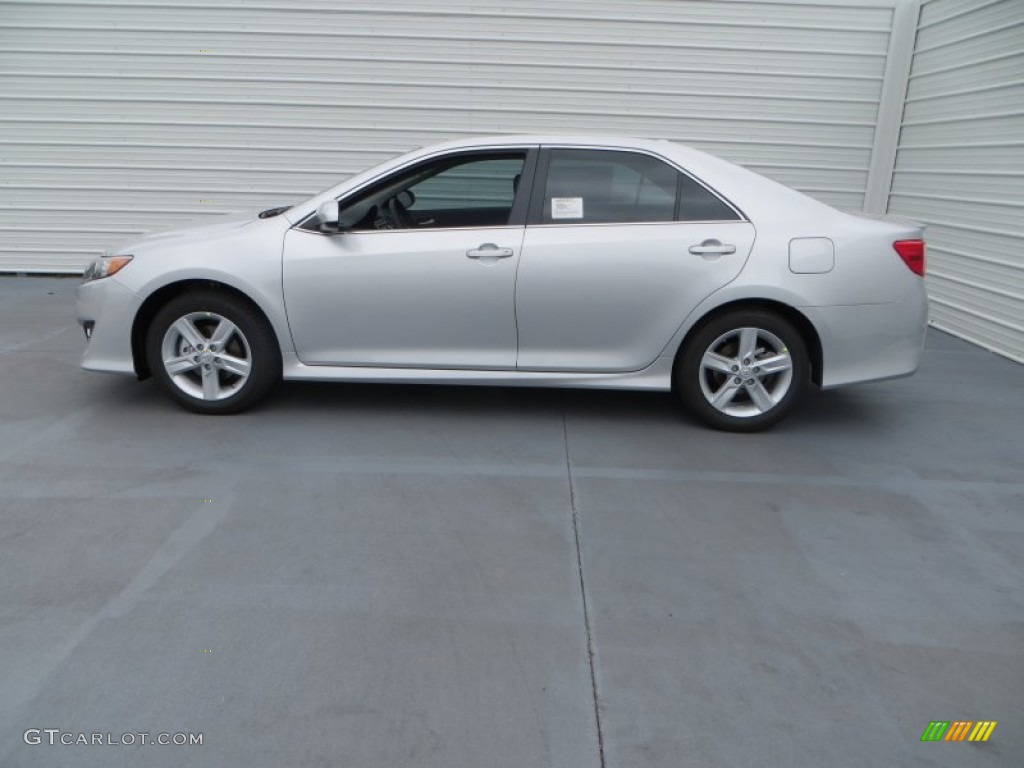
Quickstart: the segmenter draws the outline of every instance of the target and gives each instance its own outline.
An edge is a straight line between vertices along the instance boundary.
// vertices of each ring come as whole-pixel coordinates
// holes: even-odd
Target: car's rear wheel
[[[236,413],[250,407],[267,395],[280,378],[280,354],[273,331],[265,319],[247,303],[233,296],[215,291],[196,291],[176,297],[158,311],[148,330],[146,341],[147,360],[154,378],[170,397],[189,410],[210,414]]]
[[[700,420],[717,429],[740,432],[751,432],[767,428],[784,418],[804,396],[810,375],[809,357],[806,344],[798,330],[784,317],[762,310],[737,310],[712,319],[706,323],[691,337],[676,364],[675,377],[676,389],[686,407]]]

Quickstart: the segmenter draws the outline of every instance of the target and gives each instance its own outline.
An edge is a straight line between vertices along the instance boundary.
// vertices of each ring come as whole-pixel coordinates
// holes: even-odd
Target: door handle
[[[736,246],[729,244],[722,244],[718,239],[707,239],[700,244],[689,247],[689,253],[696,255],[726,255],[736,253]]]
[[[467,251],[466,256],[471,259],[502,259],[511,257],[515,254],[512,248],[501,248],[493,243],[485,243],[478,248]]]

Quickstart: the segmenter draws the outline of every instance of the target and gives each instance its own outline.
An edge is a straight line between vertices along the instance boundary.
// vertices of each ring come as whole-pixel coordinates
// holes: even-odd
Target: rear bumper
[[[79,285],[76,296],[76,306],[79,323],[85,327],[91,323],[92,331],[80,364],[84,369],[129,374],[135,374],[131,343],[131,331],[133,320],[141,302],[136,294],[111,277]]]
[[[915,372],[920,365],[928,314],[928,305],[923,280],[900,301],[886,304],[816,307],[802,307],[801,310],[816,327],[821,338],[823,355],[823,389],[863,382],[907,376]]]

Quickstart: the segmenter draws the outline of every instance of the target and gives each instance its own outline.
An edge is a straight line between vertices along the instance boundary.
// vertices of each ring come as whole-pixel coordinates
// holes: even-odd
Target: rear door
[[[519,346],[517,367],[522,370],[611,372],[640,370],[654,361],[694,306],[739,275],[754,242],[754,228],[730,205],[700,183],[658,157],[635,150],[554,148],[542,149],[518,271],[515,300]]]

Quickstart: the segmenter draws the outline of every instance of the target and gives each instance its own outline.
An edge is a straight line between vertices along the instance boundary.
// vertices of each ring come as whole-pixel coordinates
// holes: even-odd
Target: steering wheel
[[[413,218],[408,212],[408,207],[412,205],[415,199],[413,193],[408,190],[403,190],[390,199],[387,204],[395,228],[408,229],[416,228],[417,224]]]

